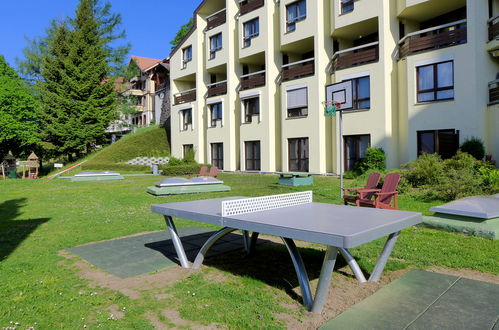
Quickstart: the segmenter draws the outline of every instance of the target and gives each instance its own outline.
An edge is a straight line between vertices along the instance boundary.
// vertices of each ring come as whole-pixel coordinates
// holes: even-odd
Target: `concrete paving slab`
[[[325,324],[319,329],[480,329],[492,329],[499,315],[498,305],[499,285],[442,274],[415,270],[394,281],[377,292]]]

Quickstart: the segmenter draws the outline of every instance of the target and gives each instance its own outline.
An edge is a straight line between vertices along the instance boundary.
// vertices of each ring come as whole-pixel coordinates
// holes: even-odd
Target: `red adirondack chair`
[[[218,167],[214,166],[213,165],[210,169],[210,171],[208,175],[208,176],[213,177],[217,177],[218,171]]]
[[[362,189],[358,191],[358,198],[356,202],[357,206],[372,207],[376,208],[389,209],[398,209],[398,192],[396,191],[400,178],[400,174],[396,173],[390,173],[386,175],[382,188],[383,189]],[[368,194],[372,194],[370,198],[366,198],[370,195]],[[372,196],[376,197],[372,200]]]
[[[343,192],[344,204],[348,206],[348,203],[356,204],[356,200],[358,199],[358,191],[368,189],[376,189],[380,179],[381,174],[377,172],[374,172],[369,175],[366,185],[363,187],[357,187],[343,188]],[[366,193],[365,199],[370,199],[374,193],[374,192],[370,193]],[[356,194],[352,194],[352,192],[355,193]]]
[[[200,169],[200,173],[199,171],[198,177],[203,176],[207,176],[208,168],[208,166],[202,166]]]

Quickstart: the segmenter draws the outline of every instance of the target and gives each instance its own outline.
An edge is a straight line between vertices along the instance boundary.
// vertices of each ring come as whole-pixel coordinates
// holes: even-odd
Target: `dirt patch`
[[[123,311],[119,309],[119,306],[114,304],[114,305],[109,306],[108,309],[110,312],[110,316],[108,316],[112,319],[120,319],[124,318],[125,314]]]
[[[92,266],[92,265],[82,260],[78,260],[71,265],[78,269],[78,275],[82,278],[87,279],[91,281],[90,287],[103,287],[118,291],[127,296],[133,299],[140,299],[142,296],[139,291],[169,286],[181,279],[187,277],[191,271],[180,267],[171,267],[157,273],[138,276],[131,278],[127,278],[123,279],[105,272]],[[60,255],[68,259],[72,259],[76,257],[65,250],[59,252]]]
[[[452,269],[441,267],[432,266],[426,270],[428,271],[435,272],[450,275],[457,276],[470,279],[499,284],[499,276],[493,274],[487,273],[483,273],[476,271],[468,269]]]
[[[212,324],[208,326],[203,326],[194,322],[185,320],[181,318],[180,313],[174,310],[163,310],[163,315],[168,318],[171,322],[177,325],[186,327],[190,327],[194,329],[201,329],[205,330],[214,329],[221,329],[216,324]]]

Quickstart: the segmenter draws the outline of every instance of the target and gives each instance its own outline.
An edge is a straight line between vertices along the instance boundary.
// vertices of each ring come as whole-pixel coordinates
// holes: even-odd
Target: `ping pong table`
[[[174,203],[157,204],[152,206],[152,212],[164,215],[167,227],[171,236],[181,267],[191,268],[173,221],[173,217],[182,218],[224,227],[211,236],[200,249],[192,265],[192,269],[198,269],[211,246],[219,239],[236,230],[242,230],[245,250],[249,252],[254,249],[259,233],[278,236],[282,239],[291,257],[300,286],[303,302],[307,309],[315,313],[320,313],[325,303],[333,270],[338,252],[343,255],[358,281],[366,282],[364,275],[348,249],[388,236],[386,243],[368,280],[378,281],[401,230],[421,223],[421,213],[356,207],[312,202],[312,191],[251,198],[241,197],[233,197]],[[327,245],[315,295],[312,297],[309,280],[303,261],[293,239]],[[248,232],[252,232],[251,239]]]

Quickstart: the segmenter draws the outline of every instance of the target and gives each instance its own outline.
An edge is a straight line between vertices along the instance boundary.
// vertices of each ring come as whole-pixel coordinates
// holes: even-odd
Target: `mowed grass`
[[[141,328],[154,328],[146,316],[151,313],[168,326],[188,327],[168,319],[161,311],[168,309],[177,310],[183,319],[206,325],[214,323],[221,327],[234,328],[260,327],[279,328],[285,327],[284,321],[275,315],[282,313],[298,314],[297,318],[306,317],[305,309],[289,310],[289,305],[300,305],[279,278],[281,274],[274,272],[269,279],[254,275],[251,268],[243,272],[235,266],[214,260],[202,272],[192,273],[176,283],[159,288],[144,288],[139,299],[132,299],[117,291],[101,287],[91,287],[89,281],[78,277],[78,268],[71,266],[77,259],[67,260],[58,253],[65,248],[142,232],[162,230],[166,227],[162,217],[150,211],[151,204],[228,196],[257,196],[313,189],[316,202],[341,203],[339,196],[339,180],[331,177],[315,177],[313,187],[287,187],[278,185],[276,175],[221,174],[220,178],[233,189],[230,193],[212,193],[156,197],[145,193],[146,187],[158,181],[161,177],[129,177],[122,181],[96,182],[71,182],[67,180],[0,180],[0,328],[20,323],[16,328],[63,328],[102,327],[108,329]],[[433,265],[458,269],[463,268],[495,274],[499,274],[498,252],[499,243],[489,240],[438,231],[421,227],[415,227],[403,231],[386,267],[387,271],[405,268],[426,268]],[[372,271],[384,240],[379,240],[351,250],[364,270]],[[257,257],[271,256],[292,269],[284,246],[262,246]],[[422,203],[401,195],[400,209],[429,213],[428,208],[438,203]],[[319,268],[322,255],[321,246],[310,244],[303,252],[306,261],[315,260]],[[111,318],[109,308],[113,304],[125,313],[123,318]],[[179,219],[176,224],[180,227],[202,224]],[[212,280],[213,273],[225,273],[222,284]],[[255,261],[242,260],[241,265],[249,262],[255,269],[261,266]],[[157,299],[158,294],[166,294],[167,298]]]

